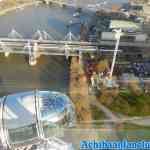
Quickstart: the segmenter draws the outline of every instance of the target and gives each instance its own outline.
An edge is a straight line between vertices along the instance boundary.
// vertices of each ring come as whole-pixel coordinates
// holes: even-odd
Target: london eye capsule
[[[38,141],[43,138],[60,137],[62,136],[58,130],[60,129],[71,127],[75,122],[75,113],[73,105],[70,99],[65,95],[61,93],[52,91],[32,91],[28,92],[18,93],[2,97],[0,100],[0,136],[3,146],[8,147],[13,147],[23,145],[27,145],[30,143],[34,143]]]

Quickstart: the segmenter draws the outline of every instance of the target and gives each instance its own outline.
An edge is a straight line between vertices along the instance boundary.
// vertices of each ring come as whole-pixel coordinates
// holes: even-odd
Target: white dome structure
[[[69,98],[65,95],[61,93],[52,91],[29,91],[31,92],[26,92],[14,94],[2,97],[0,101],[0,130],[1,140],[4,146],[9,147],[14,147],[20,145],[27,145],[30,143],[37,141],[41,139],[56,137],[58,138],[60,137],[59,132],[55,132],[60,128],[68,127],[72,126],[75,122],[76,119],[73,105]]]

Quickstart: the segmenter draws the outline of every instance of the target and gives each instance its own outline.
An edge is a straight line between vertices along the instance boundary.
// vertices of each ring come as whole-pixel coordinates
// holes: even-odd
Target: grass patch
[[[128,116],[149,116],[150,114],[150,96],[146,95],[143,93],[142,93],[138,95],[137,95],[133,93],[129,90],[125,90],[123,91],[119,91],[119,94],[117,96],[113,97],[113,99],[109,105],[107,103],[103,102],[103,104],[107,105],[108,108],[117,113],[121,113]]]
[[[92,115],[93,120],[99,120],[106,119],[106,117],[104,113],[97,107],[92,105],[91,107]]]

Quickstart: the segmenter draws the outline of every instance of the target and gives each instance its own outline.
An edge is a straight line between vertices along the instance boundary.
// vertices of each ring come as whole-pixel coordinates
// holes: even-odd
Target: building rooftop
[[[112,29],[119,29],[120,28],[124,30],[130,30],[139,31],[141,29],[140,25],[131,21],[119,20],[111,20],[109,28]]]

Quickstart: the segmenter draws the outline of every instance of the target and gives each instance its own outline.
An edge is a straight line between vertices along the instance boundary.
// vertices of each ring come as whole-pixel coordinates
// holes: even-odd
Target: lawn
[[[114,112],[118,113],[122,113],[123,115],[132,116],[150,116],[150,96],[147,95],[142,92],[143,93],[137,94],[133,93],[132,91],[128,89],[128,90],[119,91],[117,95],[109,97],[111,96],[107,95],[109,96],[105,99],[111,100],[109,103],[105,101],[108,101],[106,100],[102,102],[104,104],[110,109]]]

